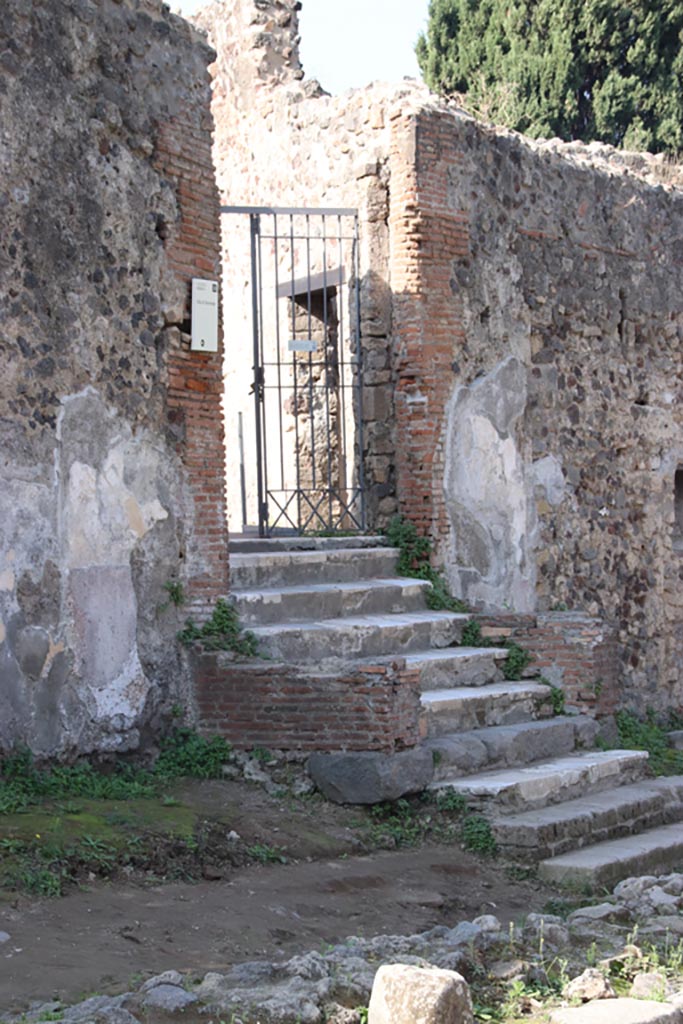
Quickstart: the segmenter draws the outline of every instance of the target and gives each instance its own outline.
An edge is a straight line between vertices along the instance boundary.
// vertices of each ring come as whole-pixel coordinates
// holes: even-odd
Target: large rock
[[[326,754],[313,754],[308,760],[308,770],[316,785],[327,798],[335,803],[360,804],[372,804],[388,800],[395,800],[405,795],[422,792],[433,778],[434,769],[431,751],[419,747],[394,754],[385,754],[373,752]]]
[[[380,967],[375,978],[368,1013],[368,1024],[472,1024],[473,1014],[469,988],[463,977],[452,971],[395,964]]]

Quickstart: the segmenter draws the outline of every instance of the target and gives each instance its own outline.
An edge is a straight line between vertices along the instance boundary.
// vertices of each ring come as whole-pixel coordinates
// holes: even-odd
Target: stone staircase
[[[243,624],[256,634],[262,653],[288,663],[326,669],[399,655],[419,674],[421,693],[420,732],[435,761],[434,791],[451,787],[489,819],[501,849],[508,855],[539,864],[539,876],[551,882],[587,886],[610,885],[625,876],[681,868],[683,854],[683,778],[647,779],[647,753],[624,750],[595,750],[597,724],[585,715],[552,715],[549,687],[534,681],[506,682],[501,669],[506,649],[456,647],[469,616],[428,610],[424,599],[429,583],[395,576],[396,552],[377,537],[238,539],[231,541],[232,596]]]

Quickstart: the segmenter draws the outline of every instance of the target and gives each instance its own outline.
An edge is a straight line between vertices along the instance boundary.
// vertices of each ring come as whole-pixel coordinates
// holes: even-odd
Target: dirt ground
[[[369,852],[363,838],[367,817],[357,809],[336,807],[323,801],[284,800],[267,795],[260,787],[239,782],[185,783],[180,794],[184,802],[219,819],[245,841],[278,847],[287,862],[206,871],[204,880],[193,882],[160,882],[156,878],[122,877],[106,882],[93,880],[59,898],[34,900],[14,893],[0,901],[0,930],[10,935],[0,946],[0,1007],[3,1012],[20,1011],[31,1002],[58,998],[69,1002],[96,993],[117,993],[146,976],[171,968],[200,973],[250,959],[275,959],[323,947],[352,935],[409,934],[491,913],[508,922],[543,907],[554,892],[534,881],[513,880],[501,861],[465,853],[457,842]]]

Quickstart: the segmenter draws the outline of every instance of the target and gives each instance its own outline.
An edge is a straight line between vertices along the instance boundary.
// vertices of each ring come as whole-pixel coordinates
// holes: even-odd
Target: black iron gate
[[[254,407],[255,411],[256,515],[259,536],[288,533],[360,531],[365,527],[365,507],[363,481],[362,384],[358,218],[354,209],[324,209],[224,207],[223,213],[248,215],[250,221]]]

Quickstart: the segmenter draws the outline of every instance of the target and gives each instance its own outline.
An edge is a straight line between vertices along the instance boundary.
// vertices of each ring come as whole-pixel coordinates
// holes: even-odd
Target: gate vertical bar
[[[257,476],[258,526],[260,538],[266,536],[267,516],[264,524],[264,505],[263,450],[261,408],[263,393],[263,370],[260,357],[260,281],[258,273],[258,262],[257,247],[259,242],[260,222],[260,214],[250,214],[250,221],[252,300],[253,365],[254,377],[253,381]]]
[[[355,284],[355,318],[358,392],[357,396],[356,419],[358,452],[357,457],[361,529],[366,530],[366,499],[365,488],[364,465],[363,400],[363,357],[361,333],[360,253],[359,230],[359,220],[357,214],[354,219],[352,264]]]

